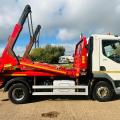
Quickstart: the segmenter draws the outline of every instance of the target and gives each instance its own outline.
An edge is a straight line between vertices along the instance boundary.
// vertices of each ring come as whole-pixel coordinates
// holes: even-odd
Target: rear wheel
[[[93,90],[93,97],[96,101],[97,100],[101,102],[104,102],[112,100],[114,94],[112,86],[108,83],[104,81],[99,81],[101,82],[98,82],[95,86]]]
[[[29,100],[30,94],[28,89],[25,85],[21,83],[16,83],[18,84],[13,84],[15,85],[11,86],[8,92],[8,96],[11,101],[16,104],[21,104],[25,103]]]

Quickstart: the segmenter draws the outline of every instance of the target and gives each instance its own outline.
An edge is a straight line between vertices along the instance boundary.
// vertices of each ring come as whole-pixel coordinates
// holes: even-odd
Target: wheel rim
[[[104,97],[108,96],[109,91],[107,87],[100,87],[99,89],[98,87],[97,94],[98,94],[100,98],[104,98]]]
[[[12,97],[15,99],[13,100],[20,101],[24,98],[25,94],[23,89],[21,88],[15,88],[12,93]]]

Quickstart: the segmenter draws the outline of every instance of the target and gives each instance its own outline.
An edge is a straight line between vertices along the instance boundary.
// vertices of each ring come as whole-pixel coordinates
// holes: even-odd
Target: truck
[[[6,46],[0,58],[0,88],[5,88],[3,89],[6,93],[8,90],[8,96],[11,101],[16,104],[21,104],[25,103],[29,101],[32,95],[50,96],[57,95],[66,95],[78,96],[82,95],[89,96],[89,98],[94,99],[98,101],[103,102],[109,101],[113,99],[115,95],[120,95],[120,37],[116,35],[91,35],[88,39],[88,43],[86,37],[82,35],[79,42],[76,45],[74,55],[74,60],[72,68],[65,68],[64,66],[47,64],[48,63],[36,62],[32,61],[29,56],[30,51],[35,41],[37,35],[41,27],[39,26],[31,37],[30,41],[22,58],[17,57],[13,49],[16,42],[23,27],[24,23],[28,17],[31,13],[31,8],[28,4],[24,10],[18,22],[15,26],[12,33],[9,38]],[[30,20],[29,23],[33,23]]]

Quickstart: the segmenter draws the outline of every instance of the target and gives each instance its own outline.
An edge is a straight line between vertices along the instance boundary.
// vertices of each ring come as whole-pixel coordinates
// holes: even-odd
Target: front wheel
[[[97,100],[101,102],[104,102],[112,100],[114,94],[112,86],[108,83],[104,81],[99,81],[101,82],[98,82],[95,86],[93,90],[93,97],[96,101]]]
[[[18,84],[13,84],[15,85],[11,86],[8,92],[8,96],[11,101],[16,104],[21,104],[25,103],[29,100],[30,94],[28,89],[25,85],[21,83],[16,83]]]

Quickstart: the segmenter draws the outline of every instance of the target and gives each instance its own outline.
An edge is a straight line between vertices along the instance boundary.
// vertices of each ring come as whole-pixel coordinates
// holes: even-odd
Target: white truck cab
[[[112,87],[110,88],[114,90],[109,91],[107,91],[107,87],[102,86],[97,88],[99,90],[96,90],[96,94],[100,95],[100,92],[104,91],[106,91],[106,93],[104,92],[104,94],[107,94],[107,92],[112,92],[114,91],[116,94],[120,94],[120,38],[119,36],[109,35],[92,35],[89,39],[88,47],[90,54],[88,57],[91,64],[90,65],[90,69],[93,75],[93,82],[94,84],[95,80],[97,81],[103,81],[109,83]]]

